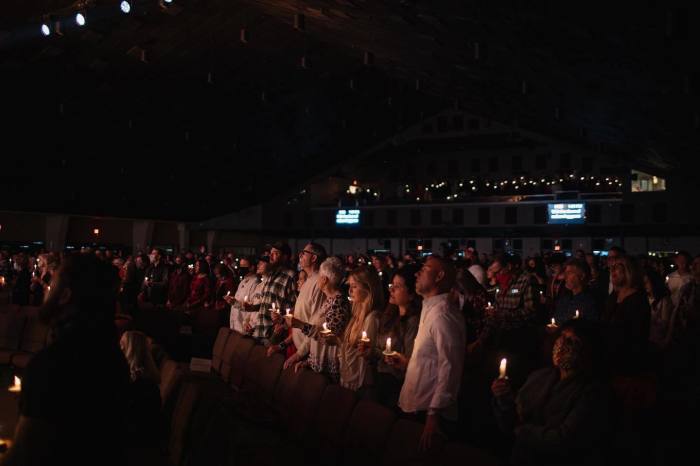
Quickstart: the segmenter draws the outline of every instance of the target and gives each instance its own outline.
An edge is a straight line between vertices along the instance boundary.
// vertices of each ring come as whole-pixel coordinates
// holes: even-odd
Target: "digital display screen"
[[[348,210],[342,209],[337,211],[336,216],[336,225],[358,225],[360,221],[360,209]]]
[[[585,223],[585,203],[554,203],[552,204],[548,204],[548,224],[581,224]]]

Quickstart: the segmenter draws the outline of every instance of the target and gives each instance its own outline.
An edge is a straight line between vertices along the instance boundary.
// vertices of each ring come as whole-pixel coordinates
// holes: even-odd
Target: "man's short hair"
[[[276,249],[278,250],[284,255],[291,257],[291,250],[289,245],[285,242],[281,241],[278,241],[270,245],[270,249]]]
[[[456,283],[456,270],[454,266],[451,261],[447,260],[439,255],[431,255],[425,260],[431,259],[435,260],[439,262],[444,272],[444,276],[443,280],[439,285],[439,289],[444,292],[450,291],[454,287]]]
[[[326,249],[321,245],[313,242],[308,242],[309,250],[315,254],[317,258],[317,264],[319,265],[325,261],[327,257]]]
[[[584,282],[587,283],[590,279],[591,275],[591,271],[589,265],[585,260],[581,259],[572,258],[565,263],[565,266],[569,266],[574,267],[581,271],[584,275]]]

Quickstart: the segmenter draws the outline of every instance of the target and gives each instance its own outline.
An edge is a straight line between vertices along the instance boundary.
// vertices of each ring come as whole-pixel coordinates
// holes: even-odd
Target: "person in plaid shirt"
[[[272,333],[273,323],[272,306],[273,302],[277,311],[283,312],[287,308],[294,308],[296,296],[294,273],[288,266],[291,255],[291,251],[288,245],[282,242],[277,242],[270,247],[270,274],[263,280],[259,304],[249,307],[251,311],[257,312],[251,320],[252,331],[251,335],[264,343],[268,341]]]
[[[522,269],[520,256],[515,255],[507,256],[507,268],[512,275],[507,287],[497,289],[495,306],[488,308],[484,330],[488,336],[495,330],[514,330],[533,324],[537,316],[537,299],[534,285],[536,281],[533,275]]]

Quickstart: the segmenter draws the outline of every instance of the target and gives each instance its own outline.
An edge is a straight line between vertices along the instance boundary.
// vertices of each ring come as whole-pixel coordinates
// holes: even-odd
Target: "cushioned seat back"
[[[293,368],[291,367],[281,371],[278,382],[275,388],[273,399],[273,405],[276,411],[282,414],[288,411],[290,405],[296,403],[295,397],[298,383],[299,383],[301,372],[295,372]]]
[[[0,308],[0,349],[16,350],[18,348],[20,341],[20,335],[23,324],[23,319],[19,312],[19,306],[11,305],[2,305]]]
[[[225,344],[221,358],[220,376],[224,382],[229,383],[231,372],[231,367],[234,351],[236,347],[243,339],[241,335],[235,332],[231,332],[231,333]]]
[[[244,367],[241,388],[252,391],[257,389],[263,368],[263,365],[266,358],[266,348],[261,345],[255,345],[250,352]]]
[[[212,353],[212,368],[215,373],[220,373],[223,359],[224,350],[227,342],[231,333],[229,329],[225,327],[221,327],[218,332],[213,348]]]
[[[329,458],[337,454],[343,441],[344,434],[358,398],[355,392],[337,385],[328,385],[323,393],[313,428],[314,434],[306,436],[305,441],[309,449],[319,451],[321,457]]]
[[[231,356],[231,367],[228,381],[230,386],[235,389],[239,389],[242,384],[244,370],[250,353],[255,343],[253,339],[249,338],[243,338],[234,346],[232,355]]]
[[[284,356],[280,354],[275,354],[263,360],[263,367],[260,373],[260,377],[258,383],[258,389],[262,395],[268,401],[272,404],[273,397],[284,363]]]
[[[170,427],[169,448],[169,455],[171,464],[175,465],[179,465],[184,457],[187,449],[186,441],[189,435],[189,428],[200,397],[201,390],[200,385],[191,380],[183,383],[174,409]]]
[[[383,455],[383,465],[388,466],[431,465],[435,463],[435,459],[444,446],[443,437],[439,436],[433,436],[431,449],[426,452],[421,452],[419,447],[421,438],[424,428],[424,424],[409,420],[400,419],[393,424]]]
[[[36,353],[46,346],[49,329],[48,325],[39,318],[38,307],[24,306],[18,311],[25,316],[25,322],[20,341],[20,349],[27,352]]]
[[[293,402],[290,406],[287,412],[291,415],[291,418],[284,419],[292,435],[303,439],[307,433],[312,427],[317,415],[319,405],[328,382],[327,378],[322,374],[317,373],[308,369],[299,372],[300,374],[299,380],[295,388]]]
[[[360,401],[356,406],[352,414],[344,439],[343,455],[345,464],[356,464],[368,461],[370,459],[375,457],[377,462],[381,456],[381,452],[395,419],[394,412],[376,403],[368,401]]]
[[[462,443],[447,443],[444,447],[440,456],[441,460],[438,464],[447,465],[453,465],[460,464],[478,466],[497,466],[503,464],[497,459],[486,452]]]
[[[168,358],[163,364],[161,371],[161,375],[160,390],[164,416],[169,420],[177,400],[179,386],[184,374],[184,369],[176,362]]]

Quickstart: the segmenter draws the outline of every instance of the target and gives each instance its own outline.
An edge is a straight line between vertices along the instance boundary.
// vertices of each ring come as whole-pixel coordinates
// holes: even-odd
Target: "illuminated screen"
[[[585,203],[557,203],[555,204],[548,204],[548,224],[581,224],[585,223]]]
[[[342,209],[337,211],[336,216],[336,225],[355,225],[359,224],[360,220],[360,209],[350,210],[346,210]]]

